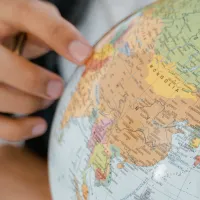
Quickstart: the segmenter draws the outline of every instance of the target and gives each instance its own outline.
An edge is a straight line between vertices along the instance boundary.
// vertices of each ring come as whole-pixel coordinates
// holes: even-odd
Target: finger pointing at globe
[[[0,113],[21,114],[30,114],[42,109],[44,109],[51,105],[55,100],[59,98],[63,91],[64,83],[62,79],[57,75],[46,70],[11,52],[14,36],[19,32],[26,32],[28,36],[27,43],[23,52],[23,56],[27,58],[35,58],[44,54],[50,50],[54,50],[60,55],[73,62],[79,65],[83,64],[86,59],[91,55],[92,48],[76,29],[70,23],[63,19],[56,8],[49,3],[36,0],[0,0],[0,40],[1,44],[0,49],[0,59],[1,63],[0,72]],[[26,117],[18,119],[9,118],[3,115],[0,118],[0,138],[14,141],[38,136],[44,133],[47,128],[47,124],[42,118],[36,117]]]

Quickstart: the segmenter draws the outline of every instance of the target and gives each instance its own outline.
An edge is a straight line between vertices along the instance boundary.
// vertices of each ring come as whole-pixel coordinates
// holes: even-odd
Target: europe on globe
[[[127,18],[117,25],[98,42],[94,48],[94,53],[84,66],[78,68],[67,87],[57,109],[51,133],[49,153],[49,168],[50,182],[53,200],[200,200],[200,194],[200,0],[161,0],[142,9]]]

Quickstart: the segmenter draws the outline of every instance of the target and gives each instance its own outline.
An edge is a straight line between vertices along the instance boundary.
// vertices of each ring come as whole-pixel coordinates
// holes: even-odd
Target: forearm
[[[25,149],[17,148],[9,146],[0,147],[0,158],[1,162],[0,169],[0,190],[1,198],[5,200],[14,200],[18,199],[23,200],[50,200],[50,192],[49,188],[48,181],[47,165],[45,161],[41,160],[33,154],[26,150]]]

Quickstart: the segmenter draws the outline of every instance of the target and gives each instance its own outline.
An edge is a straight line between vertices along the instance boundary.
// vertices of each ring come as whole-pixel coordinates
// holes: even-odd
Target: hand
[[[47,163],[25,149],[17,148],[9,146],[0,146],[0,158],[1,162],[0,169],[0,195],[1,199],[6,200],[50,200],[51,198],[48,180],[48,176]]]
[[[90,56],[92,49],[88,43],[72,25],[61,17],[57,9],[52,5],[48,3],[36,0],[0,0],[0,86],[0,113],[30,114],[36,111],[46,108],[53,103],[55,99],[59,98],[63,90],[63,80],[58,76],[28,61],[24,58],[34,58],[45,53],[51,49],[67,59],[79,65],[83,64],[85,60]],[[9,118],[2,115],[0,117],[0,138],[13,141],[35,137],[41,135],[46,131],[47,125],[43,119],[35,117],[26,117],[18,119]],[[11,46],[13,38],[19,31],[28,33],[28,41],[22,58],[13,53],[9,49]]]

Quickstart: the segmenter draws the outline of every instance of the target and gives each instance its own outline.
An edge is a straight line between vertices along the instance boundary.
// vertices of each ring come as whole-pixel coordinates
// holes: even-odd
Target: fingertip
[[[47,128],[47,124],[43,122],[41,123],[42,122],[39,123],[34,126],[33,125],[32,132],[32,136],[36,137],[42,135],[46,132]]]
[[[18,125],[20,125],[25,128],[22,131],[24,136],[24,140],[26,140],[37,137],[41,136],[46,133],[48,126],[46,120],[40,117],[25,117],[17,120]]]
[[[88,44],[78,40],[74,40],[70,42],[68,46],[68,51],[71,57],[75,60],[76,64],[80,65],[83,64],[84,64],[85,60],[87,60],[91,55],[93,51],[93,48]]]
[[[52,99],[57,99],[61,96],[64,89],[64,82],[60,80],[50,80],[48,83],[47,87],[47,91],[46,91],[48,96]]]

